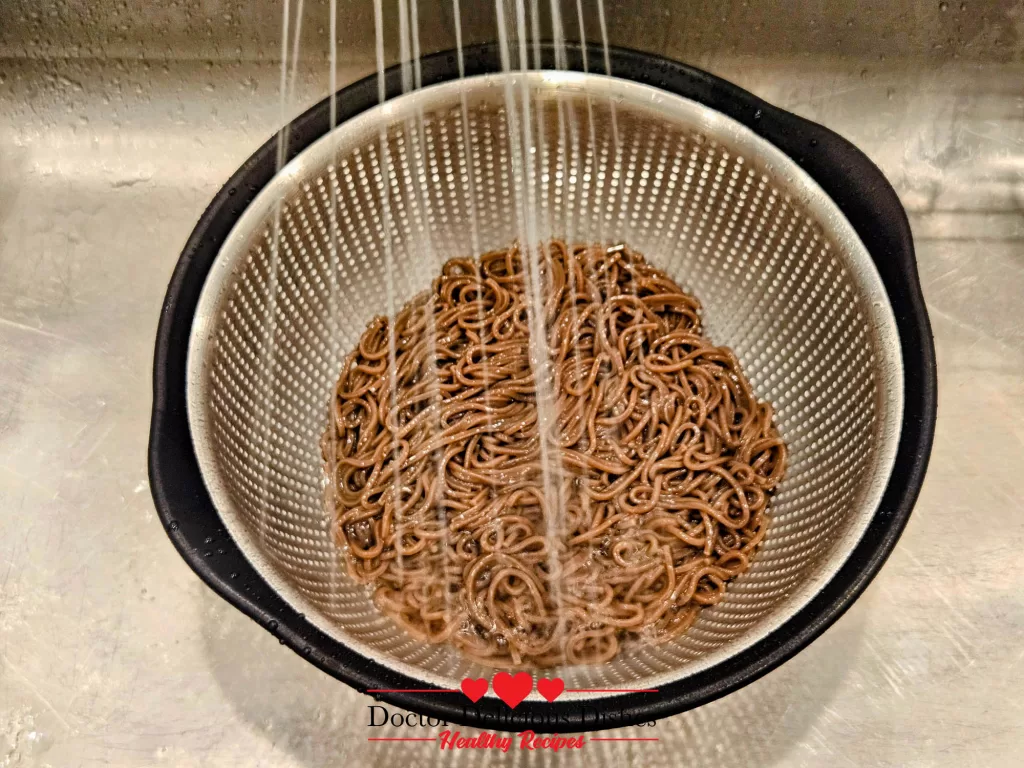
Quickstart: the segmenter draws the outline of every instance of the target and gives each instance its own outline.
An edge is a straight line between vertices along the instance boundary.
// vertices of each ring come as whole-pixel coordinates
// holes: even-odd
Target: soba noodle
[[[572,245],[554,240],[542,247],[544,306],[555,405],[558,515],[542,486],[541,448],[522,259],[516,247],[447,263],[431,289],[404,306],[391,327],[386,317],[375,317],[344,364],[322,448],[334,485],[338,537],[351,577],[372,587],[375,604],[417,638],[430,643],[448,642],[488,666],[544,666],[608,662],[629,641],[665,642],[688,630],[703,607],[721,601],[728,582],[747,570],[766,531],[768,498],[782,477],[787,455],[769,404],[757,400],[733,353],[702,336],[698,301],[626,246]]]

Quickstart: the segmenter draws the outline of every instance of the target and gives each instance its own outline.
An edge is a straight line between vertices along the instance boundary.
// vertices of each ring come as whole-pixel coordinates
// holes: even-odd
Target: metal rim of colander
[[[917,275],[909,226],[897,196],[879,170],[856,148],[829,130],[773,107],[730,83],[685,65],[637,52],[613,49],[611,59],[614,75],[695,100],[747,126],[791,158],[822,187],[853,227],[870,254],[888,294],[895,315],[904,367],[904,409],[896,458],[882,500],[856,548],[825,587],[784,624],[736,655],[652,693],[616,695],[613,707],[602,711],[602,700],[541,702],[526,701],[513,710],[490,698],[473,705],[460,693],[385,692],[378,697],[402,707],[457,722],[487,728],[571,731],[620,726],[665,717],[712,700],[754,680],[798,652],[838,618],[868,584],[891,551],[908,518],[924,477],[934,429],[936,392],[934,349]],[[277,145],[275,137],[254,154],[219,193],[196,226],[172,277],[160,322],[154,366],[154,401],[149,454],[151,485],[157,509],[173,543],[192,568],[215,591],[320,668],[361,691],[417,689],[422,683],[355,652],[312,625],[265,582],[227,533],[206,488],[189,431],[186,397],[186,362],[192,323],[202,288],[224,241],[246,208],[275,174]],[[328,102],[324,101],[289,124],[287,155],[290,160],[328,131]],[[377,79],[370,77],[338,93],[339,123],[377,105]],[[457,78],[455,55],[450,52],[427,57],[421,62],[424,86]],[[500,72],[498,48],[489,44],[465,50],[466,75]],[[401,93],[400,71],[387,72],[388,98]],[[581,48],[569,48],[569,69],[583,70],[584,54]],[[588,52],[591,73],[602,73],[600,50]]]

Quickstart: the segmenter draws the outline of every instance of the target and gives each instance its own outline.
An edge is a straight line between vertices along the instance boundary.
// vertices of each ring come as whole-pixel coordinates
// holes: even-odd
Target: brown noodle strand
[[[450,643],[472,658],[493,666],[592,664],[612,660],[630,639],[662,644],[688,630],[703,607],[721,601],[728,582],[748,570],[768,524],[767,505],[785,470],[786,447],[774,425],[771,405],[757,400],[734,354],[702,336],[698,301],[626,246],[572,245],[554,240],[543,250],[544,312],[556,399],[562,514],[551,517],[541,487],[542,466],[523,267],[517,247],[447,262],[431,290],[410,301],[393,320],[375,317],[345,362],[333,403],[334,422],[323,438],[323,453],[336,488],[337,536],[353,579],[372,586],[375,604],[421,642]],[[561,518],[565,530],[547,531],[546,522]],[[389,364],[389,344],[395,344],[395,371]]]

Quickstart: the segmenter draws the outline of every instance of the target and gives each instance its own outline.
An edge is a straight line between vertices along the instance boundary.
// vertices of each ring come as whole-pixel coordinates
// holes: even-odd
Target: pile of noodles
[[[489,666],[578,664],[608,662],[629,641],[665,642],[686,631],[703,607],[721,601],[728,582],[746,571],[766,531],[768,497],[785,472],[786,448],[774,425],[771,405],[757,400],[733,353],[702,336],[698,301],[626,246],[572,245],[553,240],[540,249],[543,308],[535,314],[545,331],[550,364],[540,366],[531,355],[527,282],[517,247],[448,262],[430,290],[407,304],[393,321],[375,317],[344,365],[333,402],[333,419],[321,446],[334,486],[338,536],[352,578],[372,586],[375,605],[419,639],[450,644]],[[539,419],[535,370],[547,384],[553,419]],[[538,422],[553,424],[543,435]]]

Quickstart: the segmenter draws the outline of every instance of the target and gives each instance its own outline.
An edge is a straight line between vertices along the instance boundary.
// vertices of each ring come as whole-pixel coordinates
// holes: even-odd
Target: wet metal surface
[[[543,753],[440,756],[435,743],[369,744],[367,736],[436,736],[437,728],[367,728],[369,700],[320,673],[205,588],[172,549],[152,508],[145,467],[153,340],[162,296],[182,245],[208,201],[233,171],[278,126],[277,65],[260,53],[275,42],[280,7],[260,0],[269,20],[229,2],[179,2],[196,17],[186,25],[168,5],[153,22],[99,2],[84,26],[118,31],[77,41],[65,14],[85,4],[56,2],[54,18],[29,2],[4,3],[0,15],[0,698],[0,766],[312,766],[545,762]],[[833,628],[796,658],[747,688],[699,710],[619,735],[658,736],[660,742],[588,744],[580,755],[559,754],[560,762],[616,765],[855,766],[1012,765],[1024,744],[1024,571],[1019,566],[1024,530],[1018,486],[1024,462],[1024,107],[1024,14],[1013,3],[942,3],[878,7],[864,14],[808,5],[782,25],[782,13],[730,3],[722,13],[747,25],[745,34],[701,12],[614,9],[608,13],[615,40],[689,60],[849,137],[883,168],[909,211],[937,347],[940,373],[939,421],[931,466],[919,503],[897,550],[867,592]],[[326,94],[327,68],[313,55],[302,71],[291,114]],[[365,40],[344,50],[340,83],[369,71],[372,53]],[[451,45],[441,11],[429,49]]]

